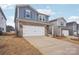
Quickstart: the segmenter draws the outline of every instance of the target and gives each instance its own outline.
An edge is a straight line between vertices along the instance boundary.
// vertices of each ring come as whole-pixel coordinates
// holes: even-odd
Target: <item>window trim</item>
[[[46,19],[45,15],[39,15],[38,18],[40,21],[45,21]]]

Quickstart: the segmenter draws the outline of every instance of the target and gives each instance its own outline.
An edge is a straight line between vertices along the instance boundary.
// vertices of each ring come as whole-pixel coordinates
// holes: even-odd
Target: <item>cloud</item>
[[[54,12],[50,9],[37,9],[38,12],[49,15],[54,15],[56,13]]]
[[[14,9],[13,5],[14,7],[14,5],[5,4],[1,4],[0,6],[3,10],[7,10]]]
[[[4,9],[8,6],[4,4],[2,5],[1,3],[0,7]]]
[[[51,7],[47,6],[46,7],[45,9],[37,9],[38,12],[41,13],[49,15],[54,15],[55,13],[56,12],[52,11]]]
[[[78,23],[79,23],[79,16],[71,16],[68,18],[68,22],[75,21]]]
[[[11,26],[15,27],[14,20],[14,16],[8,16],[7,25],[11,25]]]

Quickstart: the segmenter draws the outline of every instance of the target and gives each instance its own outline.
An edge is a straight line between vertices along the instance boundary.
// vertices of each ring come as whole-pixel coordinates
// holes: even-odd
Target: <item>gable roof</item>
[[[7,20],[1,8],[0,6],[0,11],[5,19],[6,20]]]
[[[72,22],[68,22],[67,25],[70,25],[75,23],[78,24],[74,21]]]
[[[67,22],[63,17],[59,17],[59,18],[54,19],[48,22],[53,22],[58,20],[61,19],[62,19],[66,22]]]

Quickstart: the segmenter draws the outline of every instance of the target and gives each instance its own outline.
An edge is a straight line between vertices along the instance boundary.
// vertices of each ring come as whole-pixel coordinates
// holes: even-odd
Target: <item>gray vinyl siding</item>
[[[67,24],[67,27],[70,28],[69,34],[72,35],[74,35],[75,31],[77,33],[77,23],[73,23],[71,24]],[[76,35],[77,35],[78,34],[76,34]]]
[[[26,7],[20,7],[18,11],[20,12],[18,13],[17,11],[17,14],[19,14],[19,17],[21,19],[28,19],[33,20],[37,20],[37,12],[34,11]],[[30,17],[26,17],[25,14],[26,13],[25,10],[30,10],[31,12],[30,13]],[[18,15],[17,15],[17,16],[18,16]]]
[[[24,18],[24,13],[25,15],[24,9],[26,8],[21,8],[23,7],[19,8],[19,17],[20,19]]]
[[[2,32],[6,32],[6,20],[0,11],[0,28],[2,28]]]
[[[34,11],[31,11],[31,16],[32,18],[30,19],[37,20],[38,18],[38,13]]]
[[[62,19],[58,19],[57,22],[57,26],[66,26],[66,21],[65,21]],[[62,24],[64,25],[61,25]]]
[[[76,31],[77,33],[77,24],[75,22],[73,25],[73,31]]]
[[[39,13],[35,11],[28,7],[17,7],[17,8],[16,12],[17,10],[16,17],[20,19],[25,19],[32,20],[41,21],[38,17]],[[30,17],[26,17],[25,14],[26,14],[26,10],[30,10]],[[47,22],[48,20],[48,16],[47,15],[43,15],[45,16],[45,20],[43,21]],[[19,9],[19,10],[18,11],[18,9]]]

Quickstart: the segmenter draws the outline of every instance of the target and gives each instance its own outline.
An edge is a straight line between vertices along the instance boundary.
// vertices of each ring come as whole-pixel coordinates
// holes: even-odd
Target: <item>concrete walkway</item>
[[[70,55],[73,54],[71,55],[77,54],[75,55],[79,54],[79,45],[65,41],[54,39],[56,38],[44,37],[24,37],[24,38],[37,48],[42,54],[47,55],[45,54],[50,55]]]

